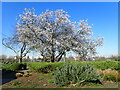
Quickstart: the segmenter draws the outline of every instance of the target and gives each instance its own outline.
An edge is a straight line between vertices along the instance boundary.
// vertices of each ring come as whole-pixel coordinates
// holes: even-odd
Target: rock
[[[16,73],[15,77],[16,76],[18,78],[23,76],[23,74],[21,73]]]
[[[47,84],[43,84],[43,86],[47,86]]]

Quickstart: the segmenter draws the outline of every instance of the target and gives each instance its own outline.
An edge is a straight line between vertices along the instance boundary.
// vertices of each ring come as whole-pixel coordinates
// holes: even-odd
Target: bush
[[[79,84],[83,84],[85,82],[94,82],[98,83],[95,81],[99,81],[100,77],[99,76],[94,70],[91,64],[88,64],[86,63],[81,66],[69,63],[64,64],[61,68],[60,68],[55,71],[54,75],[55,79],[55,83],[59,86],[65,86],[71,84],[75,84],[75,83]]]

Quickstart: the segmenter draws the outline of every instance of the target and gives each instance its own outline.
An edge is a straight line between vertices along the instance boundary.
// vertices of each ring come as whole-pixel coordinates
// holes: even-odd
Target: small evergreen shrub
[[[99,81],[100,77],[94,70],[91,64],[88,64],[86,63],[81,66],[69,63],[67,63],[62,66],[62,67],[58,69],[54,72],[55,82],[58,86],[65,86],[71,84],[76,84],[74,83],[81,84],[85,82],[94,82]]]

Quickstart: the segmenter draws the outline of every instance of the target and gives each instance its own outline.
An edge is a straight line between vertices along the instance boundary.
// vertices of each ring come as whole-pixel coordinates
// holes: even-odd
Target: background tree
[[[66,12],[61,9],[60,10],[52,11],[46,10],[46,12],[39,15],[36,15],[34,11],[36,10],[32,9],[25,9],[25,11],[23,14],[19,15],[18,22],[16,26],[18,36],[19,35],[20,35],[19,40],[23,42],[24,41],[26,41],[29,45],[29,47],[34,47],[34,48],[38,53],[38,49],[40,53],[44,58],[47,55],[51,57],[51,62],[60,61],[63,55],[65,56],[66,54],[66,52],[72,51],[79,54],[81,57],[81,58],[86,60],[96,53],[96,47],[102,45],[103,39],[103,38],[96,39],[92,39],[91,37],[92,33],[92,29],[91,31],[92,26],[88,26],[88,25],[87,21],[81,20],[79,23],[71,22],[69,18],[70,17]]]
[[[7,58],[7,55],[3,55],[5,54],[1,55],[0,56],[0,62],[4,62]]]
[[[6,47],[13,51],[19,59],[19,62],[22,62],[23,57],[24,57],[30,52],[30,48],[27,47],[27,42],[23,41],[25,40],[21,41],[20,42],[19,35],[17,34],[15,35],[14,35],[11,37],[7,37],[2,39],[2,44]]]

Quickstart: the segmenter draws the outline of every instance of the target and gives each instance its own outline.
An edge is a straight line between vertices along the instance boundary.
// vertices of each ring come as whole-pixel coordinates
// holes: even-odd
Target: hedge
[[[40,72],[49,72],[55,70],[56,68],[63,67],[61,66],[65,63],[63,62],[56,62],[52,63],[44,62],[31,62],[27,64],[29,68],[31,71]],[[93,65],[93,67],[99,69],[103,70],[108,69],[116,70],[120,70],[120,66],[118,65],[118,61],[82,61],[80,62],[70,62],[74,65],[77,65],[75,64],[80,65],[81,65],[85,63],[88,63],[89,65],[89,63]]]
[[[57,62],[53,63],[41,62],[30,62],[32,63],[27,63],[28,67],[31,71],[40,72],[44,72],[45,73],[55,70],[57,68],[61,67],[62,66],[64,62]]]
[[[2,64],[2,68],[1,66],[3,72],[5,72],[9,70],[13,71],[17,70],[22,69],[22,67],[26,64],[22,63],[14,63],[12,64]]]
[[[119,61],[112,61],[108,60],[110,61],[94,61],[90,62],[94,65],[95,68],[105,70],[106,69],[119,70],[120,70],[119,62],[120,63]]]

